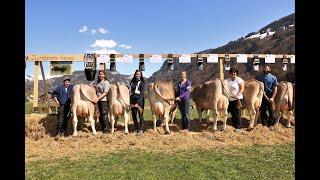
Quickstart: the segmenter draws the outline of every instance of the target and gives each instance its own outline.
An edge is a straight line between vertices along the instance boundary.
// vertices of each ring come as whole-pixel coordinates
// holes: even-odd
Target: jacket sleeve
[[[59,86],[55,88],[53,92],[52,97],[58,97],[59,95]]]
[[[140,85],[140,93],[138,101],[139,105],[142,105],[143,104],[144,96],[145,87],[145,83],[141,82]]]
[[[181,99],[186,96],[186,95],[190,93],[190,91],[189,91],[191,88],[191,82],[189,81],[187,81],[187,89],[186,87],[185,92],[184,92],[178,97]]]

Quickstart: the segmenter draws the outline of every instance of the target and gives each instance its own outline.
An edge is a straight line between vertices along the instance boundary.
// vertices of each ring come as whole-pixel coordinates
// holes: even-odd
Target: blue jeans
[[[190,100],[186,100],[182,99],[178,103],[179,108],[182,119],[181,118],[182,124],[182,129],[189,129],[190,127],[189,112]]]

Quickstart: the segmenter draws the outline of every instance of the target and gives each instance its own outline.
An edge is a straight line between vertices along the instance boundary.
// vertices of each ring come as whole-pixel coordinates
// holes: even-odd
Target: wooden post
[[[34,68],[34,80],[33,95],[33,112],[35,108],[38,107],[38,73],[39,61],[35,61]]]
[[[219,61],[219,76],[222,81],[224,80],[224,71],[223,58],[220,58]]]
[[[48,92],[46,80],[44,72],[43,65],[42,61],[40,61],[40,65],[43,81],[45,94],[45,98],[47,102],[48,109],[48,113],[51,113],[50,104],[50,102]]]

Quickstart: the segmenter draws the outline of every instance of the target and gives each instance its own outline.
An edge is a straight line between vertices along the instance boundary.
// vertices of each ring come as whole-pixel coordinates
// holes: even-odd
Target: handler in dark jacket
[[[178,82],[177,87],[176,97],[176,101],[178,101],[178,105],[182,119],[182,129],[190,130],[190,118],[189,113],[190,99],[191,85],[191,81],[189,80],[187,80],[187,75],[186,71],[182,71],[180,74],[180,82]]]
[[[53,96],[56,102],[59,106],[58,113],[57,135],[57,137],[62,137],[66,135],[67,125],[69,117],[70,112],[71,96],[73,85],[70,85],[70,78],[66,77],[63,81],[63,85],[58,86],[53,92]]]
[[[132,116],[134,123],[136,129],[137,135],[141,135],[143,132],[144,122],[143,111],[144,107],[144,103],[145,99],[144,100],[145,82],[142,73],[140,70],[136,70],[133,78],[130,83],[130,104],[133,105],[132,110]],[[139,118],[140,122],[139,125],[137,119],[137,114],[139,114]],[[139,110],[140,108],[140,112]]]

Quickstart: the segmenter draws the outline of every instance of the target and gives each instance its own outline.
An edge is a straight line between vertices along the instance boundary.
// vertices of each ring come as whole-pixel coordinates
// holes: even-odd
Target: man
[[[177,85],[176,99],[175,99],[178,103],[178,105],[182,119],[182,129],[185,130],[189,131],[190,129],[189,109],[190,104],[191,82],[190,80],[187,80],[187,75],[186,71],[182,71],[180,74],[180,80]]]
[[[55,100],[59,107],[58,112],[58,116],[57,133],[57,137],[62,137],[66,135],[67,125],[69,117],[71,100],[71,96],[73,85],[70,85],[70,78],[66,77],[63,80],[63,85],[58,86],[53,92],[53,96]]]
[[[259,81],[263,82],[264,84],[264,91],[267,97],[263,96],[261,107],[260,109],[261,115],[260,123],[262,123],[262,125],[266,125],[268,123],[269,128],[270,126],[270,130],[274,130],[275,116],[275,112],[274,99],[276,95],[277,91],[278,82],[276,77],[270,73],[271,69],[269,65],[264,65],[263,70],[263,74],[260,74],[257,79]],[[267,110],[269,113],[269,120],[266,119],[268,119],[267,112],[266,114]]]

